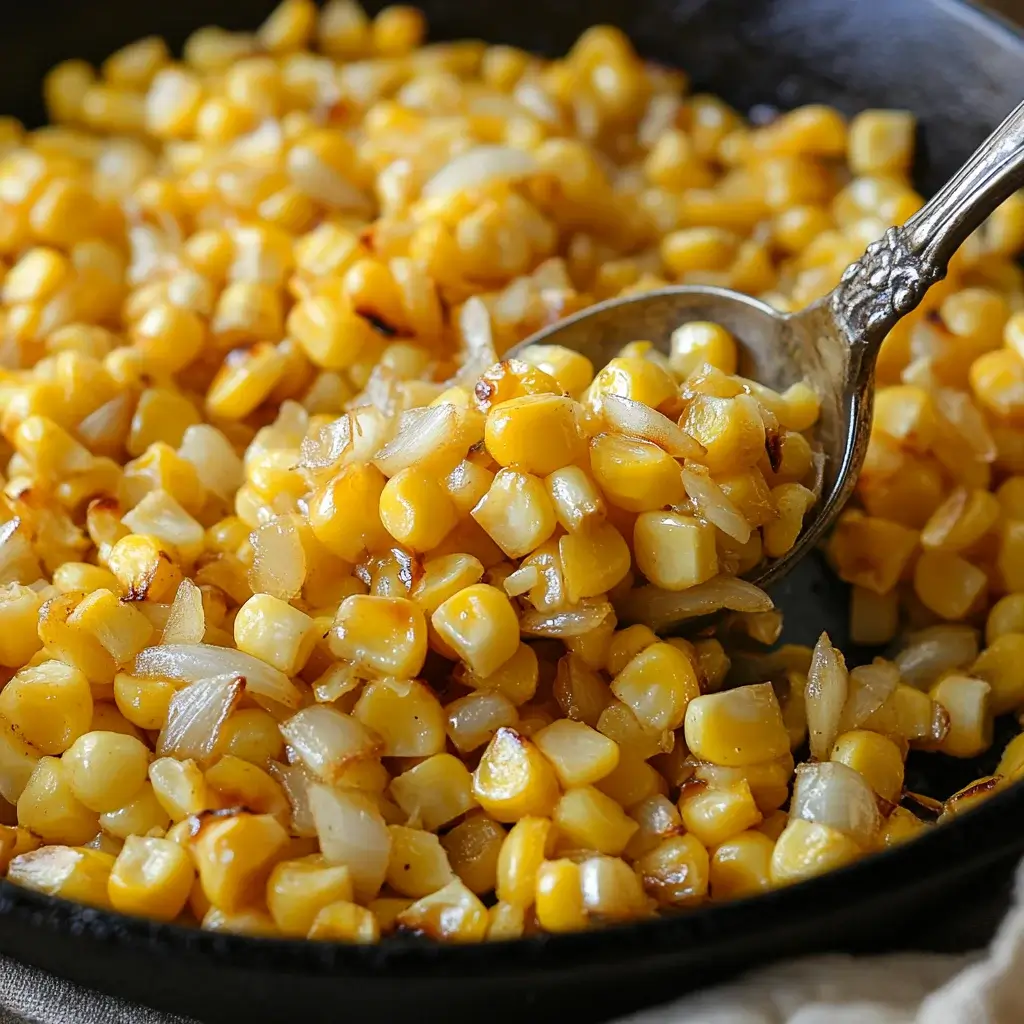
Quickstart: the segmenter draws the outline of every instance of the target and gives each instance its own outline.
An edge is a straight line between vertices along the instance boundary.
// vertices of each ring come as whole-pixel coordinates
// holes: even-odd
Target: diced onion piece
[[[539,168],[535,158],[529,151],[501,145],[479,145],[455,157],[426,182],[421,191],[421,197],[428,199],[435,199],[455,193],[478,189],[494,181],[520,179],[533,173]]]
[[[464,442],[463,418],[455,404],[442,403],[438,405],[410,410],[402,415],[398,433],[374,455],[373,462],[387,476],[393,476],[403,469],[417,464],[430,469],[445,467],[449,471],[461,459],[471,442]]]
[[[158,757],[171,756],[180,760],[191,759],[202,761],[211,755],[219,737],[221,726],[241,698],[244,680],[235,674],[224,674],[196,681],[175,693],[170,701],[167,720],[159,736],[156,749]]]
[[[861,845],[866,846],[872,842],[881,824],[875,793],[867,781],[860,773],[840,762],[825,761],[818,763],[808,763],[797,766],[790,812],[790,819],[801,819],[830,826],[849,836]]]
[[[540,574],[536,565],[522,567],[509,574],[504,581],[503,586],[508,596],[513,597],[519,596],[527,592],[540,583]]]
[[[134,675],[194,682],[220,675],[243,676],[247,694],[263,706],[277,704],[296,709],[302,702],[302,693],[285,674],[262,661],[241,651],[205,644],[174,644],[143,649],[136,658],[133,670]]]
[[[838,730],[841,733],[857,729],[876,711],[887,701],[900,682],[900,673],[892,663],[879,659],[873,663],[855,668],[849,674],[847,699],[841,715]]]
[[[895,664],[906,684],[920,688],[928,687],[947,671],[971,664],[977,657],[979,649],[977,629],[964,625],[941,625],[927,628],[911,634],[907,639],[907,643],[895,658]]]
[[[253,561],[248,574],[249,583],[254,593],[265,593],[288,602],[300,593],[306,576],[306,560],[304,546],[291,516],[278,516],[254,530],[251,536],[253,551]]]
[[[354,184],[321,159],[311,148],[300,144],[290,148],[286,162],[287,171],[293,185],[305,195],[326,206],[339,210],[371,216],[372,206],[368,197]]]
[[[308,792],[309,787],[314,781],[313,777],[301,763],[287,765],[272,760],[266,768],[283,788],[292,810],[291,831],[295,836],[311,838],[317,836],[310,806]]]
[[[352,418],[348,413],[319,427],[315,434],[304,438],[300,447],[299,467],[316,472],[327,470],[336,466],[353,447],[353,431]]]
[[[695,504],[700,515],[741,544],[745,544],[750,539],[751,525],[702,466],[687,466],[682,471],[682,478],[685,491]]]
[[[170,608],[160,641],[162,645],[188,645],[200,643],[205,635],[205,615],[200,588],[190,579],[186,577],[180,583]]]
[[[832,645],[827,633],[822,633],[814,649],[805,692],[805,701],[808,726],[810,751],[812,756],[820,760],[827,760],[839,731],[841,718],[848,694],[848,675],[843,657]]]
[[[771,610],[773,606],[771,599],[764,591],[747,581],[735,577],[720,576],[681,592],[669,591],[650,585],[631,590],[616,601],[615,607],[621,621],[647,623],[653,630],[662,631],[679,622],[726,609],[743,612],[761,612]]]
[[[520,621],[521,634],[548,637],[566,637],[577,636],[587,633],[601,625],[613,611],[611,604],[603,598],[585,599],[575,606],[552,612],[544,612],[533,610],[526,610]]]
[[[616,431],[645,439],[659,446],[670,455],[677,458],[699,459],[707,453],[705,448],[668,417],[641,402],[613,394],[605,394],[600,398],[600,412],[606,424]]]
[[[280,730],[286,742],[310,771],[329,784],[342,780],[345,770],[358,760],[376,756],[381,750],[380,740],[356,718],[323,705],[315,705],[304,709],[281,724]]]
[[[0,526],[0,586],[12,583],[30,584],[42,577],[42,570],[30,540],[23,528],[20,517],[15,517]]]
[[[224,433],[207,424],[195,424],[185,430],[179,450],[180,456],[194,465],[200,480],[205,487],[224,498],[231,499],[244,481],[245,477],[243,462]]]
[[[378,807],[371,796],[355,790],[334,788],[315,783],[309,786],[309,802],[322,853],[330,863],[347,865],[351,875],[356,898],[363,902],[373,899],[378,893],[386,877],[391,843],[390,833]]]

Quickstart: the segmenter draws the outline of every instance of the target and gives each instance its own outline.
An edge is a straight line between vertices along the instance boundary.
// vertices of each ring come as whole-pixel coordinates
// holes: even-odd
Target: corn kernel
[[[751,830],[742,832],[716,847],[710,859],[709,872],[710,896],[715,900],[740,898],[768,890],[771,886],[771,862],[775,841],[760,832]]]
[[[592,786],[582,786],[565,792],[555,808],[553,820],[561,837],[578,848],[614,855],[621,854],[640,825],[628,817],[617,802]]]
[[[112,811],[123,806],[133,798],[146,780],[149,763],[149,751],[139,739],[131,736],[109,732],[87,732],[76,740],[65,752],[62,759],[70,786],[76,798],[91,810],[98,812]]]
[[[519,628],[514,609],[506,596],[496,588],[485,584],[474,584],[445,601],[432,615],[431,622],[440,635],[477,676],[487,677],[496,671],[516,653],[519,647]]]
[[[904,771],[901,751],[893,741],[877,733],[859,729],[838,735],[832,750],[831,759],[845,764],[865,777],[876,793],[886,801],[897,802],[902,791]]]
[[[383,679],[367,684],[354,708],[353,715],[382,739],[384,756],[403,757],[426,757],[443,752],[445,745],[445,712],[434,693],[423,683],[410,679]]]
[[[82,845],[94,837],[99,829],[98,817],[76,798],[71,786],[68,771],[58,758],[43,757],[37,763],[17,802],[18,812],[18,824],[29,829],[48,844]]]
[[[555,512],[542,481],[536,476],[510,469],[503,469],[496,475],[487,492],[472,511],[473,518],[510,558],[518,558],[528,554],[546,541],[556,528]]]
[[[114,859],[111,855],[97,850],[73,848],[69,845],[49,845],[39,849],[23,853],[13,858],[7,872],[7,880],[24,887],[67,899],[103,908],[109,907],[108,884]]]
[[[500,854],[507,834],[499,824],[484,816],[473,816],[453,828],[440,840],[447,854],[452,870],[472,892],[481,895],[490,892],[496,888]]]
[[[390,786],[390,792],[395,801],[411,819],[416,818],[427,831],[435,831],[474,806],[473,779],[465,765],[451,754],[443,753],[429,758],[393,779]]]
[[[701,695],[691,699],[686,708],[684,727],[687,746],[696,757],[720,765],[740,767],[780,757],[789,751],[789,740],[775,694],[769,683],[744,686],[714,694]]]
[[[437,546],[456,524],[458,513],[455,505],[441,484],[431,475],[417,467],[410,467],[400,471],[388,480],[380,495],[380,518],[384,527],[396,541],[415,551],[425,552]]]
[[[344,901],[336,901],[322,908],[317,914],[306,936],[312,940],[339,941],[358,944],[369,944],[379,941],[380,933],[376,918],[369,910],[352,902]]]
[[[672,836],[663,841],[636,861],[635,869],[645,891],[662,906],[684,906],[702,901],[707,894],[710,864],[707,850],[694,835]]]
[[[89,730],[93,711],[93,700],[88,680],[82,672],[59,661],[49,661],[40,665],[21,669],[0,692],[0,714],[16,728],[22,737],[44,754],[61,754]]]
[[[863,853],[854,841],[843,833],[827,825],[795,818],[788,823],[776,843],[771,860],[771,879],[773,885],[780,886],[815,876],[845,865],[858,858]]]
[[[590,454],[594,478],[609,502],[617,507],[633,512],[653,511],[666,505],[681,504],[685,499],[679,463],[660,448],[649,442],[616,434],[605,433],[592,439]]]
[[[949,716],[949,730],[937,748],[941,751],[955,757],[969,758],[976,756],[991,745],[992,716],[991,709],[991,688],[988,682],[962,675],[951,674],[946,676],[934,685],[929,692],[929,696],[946,710]]]
[[[166,921],[173,920],[183,911],[195,878],[195,870],[187,851],[168,839],[129,835],[113,865],[108,882],[108,891],[111,904],[119,912],[146,916]]]
[[[679,803],[679,810],[686,829],[708,848],[716,847],[747,829],[755,827],[761,822],[762,815],[754,798],[749,782],[745,779],[725,788],[701,787],[689,794],[685,787]]]
[[[387,882],[390,887],[402,895],[418,899],[439,891],[452,880],[452,873],[447,854],[437,837],[431,833],[418,829],[392,825],[389,829],[391,848],[388,865]]]
[[[546,816],[553,811],[559,796],[558,779],[553,767],[532,742],[508,727],[498,730],[485,751],[473,776],[473,794],[487,813],[498,821],[513,822],[527,815]]]

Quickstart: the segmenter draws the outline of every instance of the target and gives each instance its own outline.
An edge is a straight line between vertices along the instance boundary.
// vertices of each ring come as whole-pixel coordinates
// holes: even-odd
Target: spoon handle
[[[865,364],[870,364],[885,335],[900,318],[917,306],[930,286],[945,276],[949,260],[962,243],[1005,198],[1024,185],[1024,102],[1011,113],[946,184],[903,227],[890,227],[882,238],[871,244],[859,260],[847,268],[829,299],[833,316],[852,346],[864,347]]]

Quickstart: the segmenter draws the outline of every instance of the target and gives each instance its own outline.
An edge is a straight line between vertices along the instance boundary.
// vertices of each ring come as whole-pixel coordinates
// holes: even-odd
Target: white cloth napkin
[[[1018,868],[1014,902],[987,951],[960,955],[908,953],[869,957],[829,954],[776,965],[745,975],[734,981],[625,1018],[618,1024],[1022,1024],[1024,1020],[1024,863]],[[165,1014],[92,991],[0,956],[0,1024],[200,1024],[181,1017]]]

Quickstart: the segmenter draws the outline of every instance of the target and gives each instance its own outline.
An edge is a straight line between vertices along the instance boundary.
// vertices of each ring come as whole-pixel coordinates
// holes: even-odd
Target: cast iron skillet
[[[0,883],[0,950],[89,986],[207,1021],[401,1020],[410,1015],[454,1022],[479,1018],[601,1020],[783,956],[823,950],[878,950],[906,946],[961,945],[986,939],[1006,897],[1012,866],[1024,847],[1024,787],[1018,785],[923,839],[794,888],[661,920],[574,936],[455,948],[404,938],[369,947],[246,939],[162,925],[82,907]],[[739,107],[828,102],[850,113],[867,106],[901,106],[914,110],[923,125],[918,183],[926,193],[938,186],[1024,94],[1024,40],[1007,27],[950,0],[418,0],[428,11],[434,38],[476,36],[554,55],[563,52],[586,25],[609,21],[627,30],[645,56],[689,69],[697,86],[718,93]],[[35,124],[42,119],[38,82],[49,65],[73,55],[98,60],[126,41],[156,31],[178,45],[191,29],[207,23],[252,28],[273,5],[273,0],[182,0],[154,5],[128,0],[39,0],[7,7],[0,47],[0,107]],[[845,593],[814,560],[774,594],[787,613],[789,639],[807,643],[824,627],[845,647]],[[998,750],[970,765],[927,754],[910,765],[908,785],[943,796],[992,769]]]

